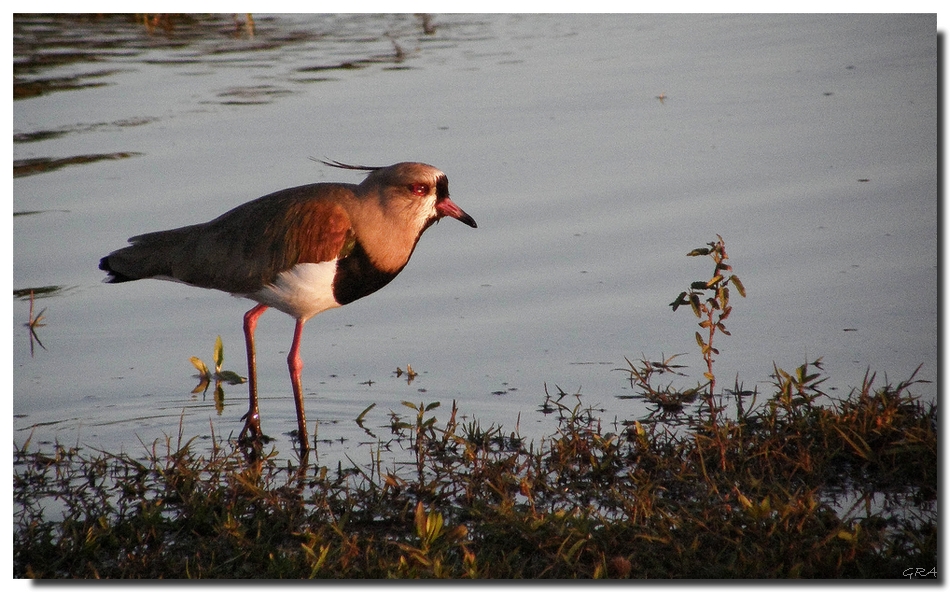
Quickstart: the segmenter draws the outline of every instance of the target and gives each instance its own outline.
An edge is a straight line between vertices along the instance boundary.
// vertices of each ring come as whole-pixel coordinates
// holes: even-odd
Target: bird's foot
[[[305,454],[309,452],[310,448],[308,440],[307,433],[304,431],[302,436],[300,429],[291,431],[291,435],[296,442],[297,446],[297,450],[302,454]]]
[[[259,444],[262,440],[267,438],[262,433],[260,426],[260,417],[258,412],[249,412],[241,418],[245,420],[245,424],[238,438],[238,442],[243,445],[250,444]]]

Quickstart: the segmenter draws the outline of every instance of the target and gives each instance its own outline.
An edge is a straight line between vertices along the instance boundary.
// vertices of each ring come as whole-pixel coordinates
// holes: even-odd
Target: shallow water
[[[736,300],[716,368],[721,385],[767,388],[773,362],[786,370],[822,356],[832,395],[857,386],[868,368],[892,380],[938,378],[936,19],[932,16],[433,15],[430,35],[415,15],[256,15],[253,37],[229,15],[152,30],[121,17],[55,18],[29,15],[14,20],[14,290],[55,287],[34,302],[45,315],[31,356],[28,299],[15,296],[13,311],[14,443],[61,441],[130,452],[181,427],[186,437],[237,434],[246,408],[245,386],[226,386],[223,407],[210,394],[196,394],[191,355],[209,362],[217,334],[225,341],[225,367],[245,375],[241,318],[252,303],[160,280],[104,285],[97,260],[136,234],[206,221],[241,203],[279,189],[319,181],[359,182],[360,175],[317,165],[310,156],[378,166],[409,159],[429,162],[448,173],[453,199],[479,222],[476,231],[448,219],[426,232],[404,273],[378,294],[310,320],[302,346],[308,419],[317,423],[323,458],[363,457],[360,445],[371,440],[353,420],[372,403],[365,424],[385,438],[391,413],[412,414],[399,401],[441,401],[440,418],[456,399],[464,415],[536,438],[552,426],[539,410],[546,389],[580,393],[610,421],[641,418],[649,408],[635,400],[620,368],[629,359],[682,353],[693,385],[705,370],[693,337],[696,318],[667,306],[691,281],[707,277],[712,265],[684,254],[721,234],[749,297]],[[263,428],[283,451],[296,424],[285,360],[293,329],[292,318],[269,311],[258,325],[258,358]],[[938,390],[933,381],[911,390],[931,400]],[[409,364],[420,374],[411,382],[394,371]]]

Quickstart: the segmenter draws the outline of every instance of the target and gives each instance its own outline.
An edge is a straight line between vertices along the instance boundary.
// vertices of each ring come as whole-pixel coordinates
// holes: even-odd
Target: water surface
[[[51,17],[28,15],[14,18],[14,290],[47,289],[33,305],[45,315],[31,356],[28,298],[13,296],[14,441],[58,442],[133,452],[181,427],[186,437],[237,434],[247,405],[244,386],[226,386],[223,407],[209,393],[196,395],[191,355],[210,361],[216,335],[225,341],[225,368],[245,374],[241,319],[251,302],[159,280],[104,286],[97,260],[136,234],[206,221],[245,201],[287,187],[321,181],[360,182],[360,174],[318,166],[311,156],[374,166],[419,159],[447,172],[453,199],[479,222],[476,231],[447,218],[425,234],[404,273],[377,294],[309,321],[302,346],[309,421],[317,423],[323,458],[365,458],[360,446],[371,440],[353,420],[372,403],[365,424],[385,437],[391,413],[409,414],[399,401],[442,402],[442,417],[455,399],[465,415],[533,437],[548,433],[551,423],[539,410],[546,389],[580,393],[611,422],[642,418],[650,408],[635,400],[620,368],[629,359],[682,353],[693,385],[705,370],[693,337],[697,322],[688,311],[671,312],[668,303],[693,280],[707,278],[711,265],[684,254],[721,234],[749,296],[735,304],[716,366],[721,384],[766,389],[774,363],[786,369],[822,357],[831,394],[846,394],[869,369],[896,382],[922,365],[918,378],[937,378],[937,117],[936,22],[933,16],[432,15],[430,34],[416,15],[256,15],[254,36],[229,15],[149,28],[127,17]],[[285,360],[294,321],[272,310],[258,324],[258,357],[263,429],[285,450],[296,424]],[[938,388],[930,382],[911,391],[932,399]],[[413,382],[395,373],[409,364],[419,374]]]

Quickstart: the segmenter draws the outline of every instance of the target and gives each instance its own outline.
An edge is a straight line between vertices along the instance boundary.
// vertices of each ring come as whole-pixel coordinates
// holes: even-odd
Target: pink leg
[[[258,319],[268,307],[262,304],[258,304],[244,315],[244,329],[246,344],[248,371],[249,395],[249,410],[245,418],[245,425],[240,434],[239,442],[252,441],[257,441],[261,435],[256,376],[256,361],[254,341],[254,334]]]
[[[293,341],[287,360],[291,378],[296,407],[298,423],[298,438],[303,452],[309,449],[308,441],[301,376],[303,365],[299,355],[300,343],[305,320],[298,319],[296,323]]]

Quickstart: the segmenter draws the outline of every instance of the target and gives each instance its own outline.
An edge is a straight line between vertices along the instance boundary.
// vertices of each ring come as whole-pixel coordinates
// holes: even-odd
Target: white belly
[[[244,295],[249,298],[299,319],[306,320],[319,313],[329,309],[341,306],[334,298],[332,286],[336,270],[336,260],[319,263],[305,263],[299,264],[288,270],[280,273],[275,281],[254,293]]]

